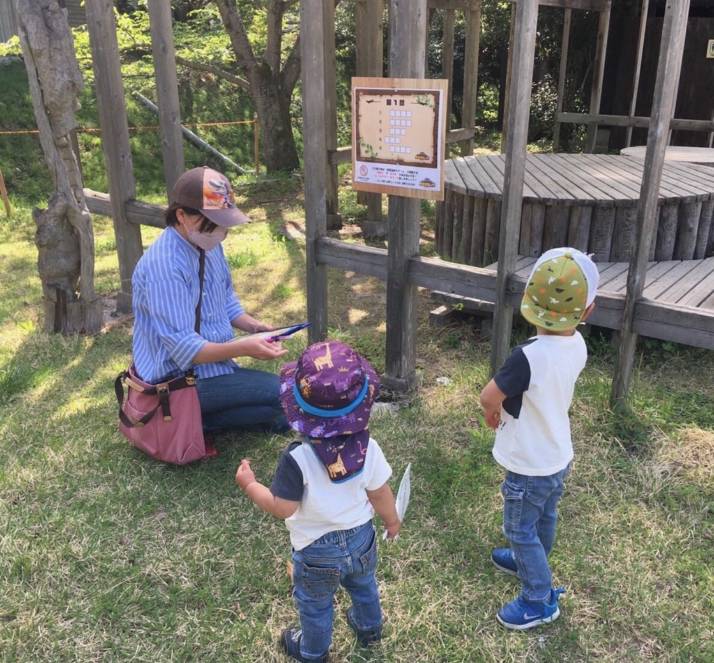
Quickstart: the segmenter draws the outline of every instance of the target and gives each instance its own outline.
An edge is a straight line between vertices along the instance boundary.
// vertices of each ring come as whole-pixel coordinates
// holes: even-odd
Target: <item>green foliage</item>
[[[0,42],[0,57],[21,57],[22,53],[19,38],[16,34],[6,42]]]
[[[131,93],[136,91],[156,100],[148,16],[143,1],[136,6],[128,6],[125,13],[116,13],[118,39],[122,60],[122,71],[129,127],[156,126],[159,119],[135,101]],[[252,122],[254,111],[249,95],[210,74],[198,73],[179,66],[179,84],[183,123],[200,123],[238,120]],[[52,187],[37,136],[0,136],[0,162],[11,196],[20,195],[38,205],[47,198]],[[189,58],[232,66],[232,58],[227,36],[214,5],[192,11],[185,22],[176,24],[177,51]],[[36,126],[23,63],[19,61],[0,66],[0,77],[4,91],[0,104],[0,130],[32,129]],[[158,130],[130,130],[133,165],[140,199],[162,194],[164,190],[161,147]],[[253,165],[253,124],[247,123],[238,125],[201,127],[194,129],[198,135],[240,164]],[[98,112],[93,89],[94,79],[89,38],[86,26],[73,29],[76,52],[85,83],[76,120],[80,127],[98,127]],[[85,186],[100,191],[107,191],[108,187],[100,134],[79,132],[78,136]],[[187,167],[205,164],[224,169],[211,157],[184,141]]]
[[[557,84],[548,73],[539,81],[534,83],[531,98],[531,113],[528,131],[530,141],[536,141],[546,136],[551,136],[555,119],[555,115],[557,107]]]

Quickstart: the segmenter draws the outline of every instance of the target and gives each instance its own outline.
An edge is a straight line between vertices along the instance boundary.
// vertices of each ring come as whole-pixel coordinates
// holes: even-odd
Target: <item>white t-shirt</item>
[[[587,360],[587,349],[581,334],[576,331],[572,336],[540,335],[515,348],[508,359],[494,377],[495,383],[507,397],[502,404],[501,416],[492,453],[496,461],[508,471],[527,476],[547,476],[563,470],[573,458],[573,452],[568,411],[572,401],[575,383]]]
[[[270,490],[276,497],[301,502],[295,513],[285,521],[290,533],[291,544],[295,550],[301,550],[329,532],[354,528],[367,522],[373,517],[374,511],[367,497],[367,490],[373,491],[385,484],[393,473],[377,441],[370,438],[362,470],[348,479],[337,482],[331,481],[326,468],[308,442],[294,442],[282,453]]]

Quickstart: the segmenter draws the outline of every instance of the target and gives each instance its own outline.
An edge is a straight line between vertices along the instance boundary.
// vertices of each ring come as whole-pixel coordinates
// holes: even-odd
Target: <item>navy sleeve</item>
[[[509,357],[493,378],[495,383],[504,394],[510,398],[520,395],[528,389],[531,377],[530,365],[521,347],[520,346],[515,348]]]
[[[271,485],[270,490],[273,495],[280,498],[292,501],[301,501],[304,487],[302,471],[290,452],[301,443],[293,443],[282,454],[279,460]]]

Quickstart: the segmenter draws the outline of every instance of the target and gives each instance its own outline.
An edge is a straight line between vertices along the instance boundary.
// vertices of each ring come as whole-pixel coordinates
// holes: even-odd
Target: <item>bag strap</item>
[[[140,420],[135,420],[126,415],[123,408],[125,400],[124,387],[124,381],[129,378],[128,372],[124,371],[119,374],[115,380],[115,394],[119,407],[118,415],[121,422],[126,426],[130,428],[138,427],[142,427],[152,419],[159,406],[148,412]]]
[[[204,281],[205,271],[205,251],[199,248],[199,298],[195,313],[195,324],[194,328],[196,333],[200,333],[201,316],[202,298]]]
[[[141,427],[148,423],[161,406],[164,421],[171,421],[169,397],[170,392],[195,386],[195,377],[192,373],[176,378],[171,381],[148,387],[144,387],[133,380],[127,371],[122,371],[115,380],[115,393],[119,407],[119,418],[126,427]],[[159,403],[154,409],[146,413],[141,419],[135,420],[127,415],[124,411],[125,396],[124,387],[150,395],[158,395]]]

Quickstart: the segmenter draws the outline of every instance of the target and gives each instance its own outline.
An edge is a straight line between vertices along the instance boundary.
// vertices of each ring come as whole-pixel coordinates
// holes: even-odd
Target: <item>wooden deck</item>
[[[650,262],[648,267],[641,309],[651,308],[650,314],[643,312],[638,323],[638,332],[644,335],[714,350],[714,257],[701,260]],[[604,262],[597,265],[600,273],[600,281],[595,310],[591,319],[593,324],[614,329],[619,328],[621,310],[625,296],[629,263]],[[536,259],[531,257],[519,257],[516,264],[515,279],[523,287]],[[487,267],[496,272],[497,262]]]
[[[576,154],[528,154],[526,158],[519,253],[536,257],[549,248],[568,245],[593,254],[601,262],[621,262],[629,260],[634,248],[636,208],[643,176],[644,162],[634,158],[618,155]],[[437,206],[437,253],[445,259],[477,266],[489,265],[497,258],[500,215],[505,166],[505,155],[453,158],[445,163],[445,201]],[[650,259],[660,261],[702,259],[714,253],[714,168],[682,162],[665,162],[659,191],[655,241],[651,245]]]
[[[654,262],[648,264],[644,297],[653,300],[695,308],[705,309],[714,312],[714,257],[701,260]],[[599,292],[625,296],[629,263],[606,263],[597,263],[600,274]],[[525,281],[536,259],[529,257],[519,257],[516,267],[516,275]],[[488,268],[496,270],[497,262]]]
[[[636,325],[638,333],[650,337],[714,350],[714,257],[702,260],[654,262],[649,264],[643,298],[637,308]],[[601,278],[595,310],[589,322],[595,325],[616,330],[620,328],[625,296],[629,263],[608,263],[598,263]],[[447,304],[463,306],[466,311],[492,312],[495,307],[493,299],[477,299],[451,294],[444,291],[432,291],[432,297]],[[535,258],[519,256],[509,292],[510,303],[515,307],[519,305],[521,296]],[[497,262],[484,268],[492,273],[495,281]]]
[[[644,161],[616,155],[596,154],[529,154],[527,155],[524,185],[524,201],[545,204],[580,205],[633,206],[639,198],[644,166]],[[505,167],[505,155],[458,157],[448,161],[445,171],[446,188],[464,194],[468,193],[488,198],[501,198],[503,190],[503,175]],[[714,195],[714,172],[709,168],[684,162],[665,162],[659,194],[660,203],[710,200]]]
[[[714,148],[683,146],[667,146],[665,153],[665,160],[670,161],[685,162],[702,165],[707,165],[714,166]],[[646,146],[635,146],[621,149],[619,154],[644,161],[646,154]]]

